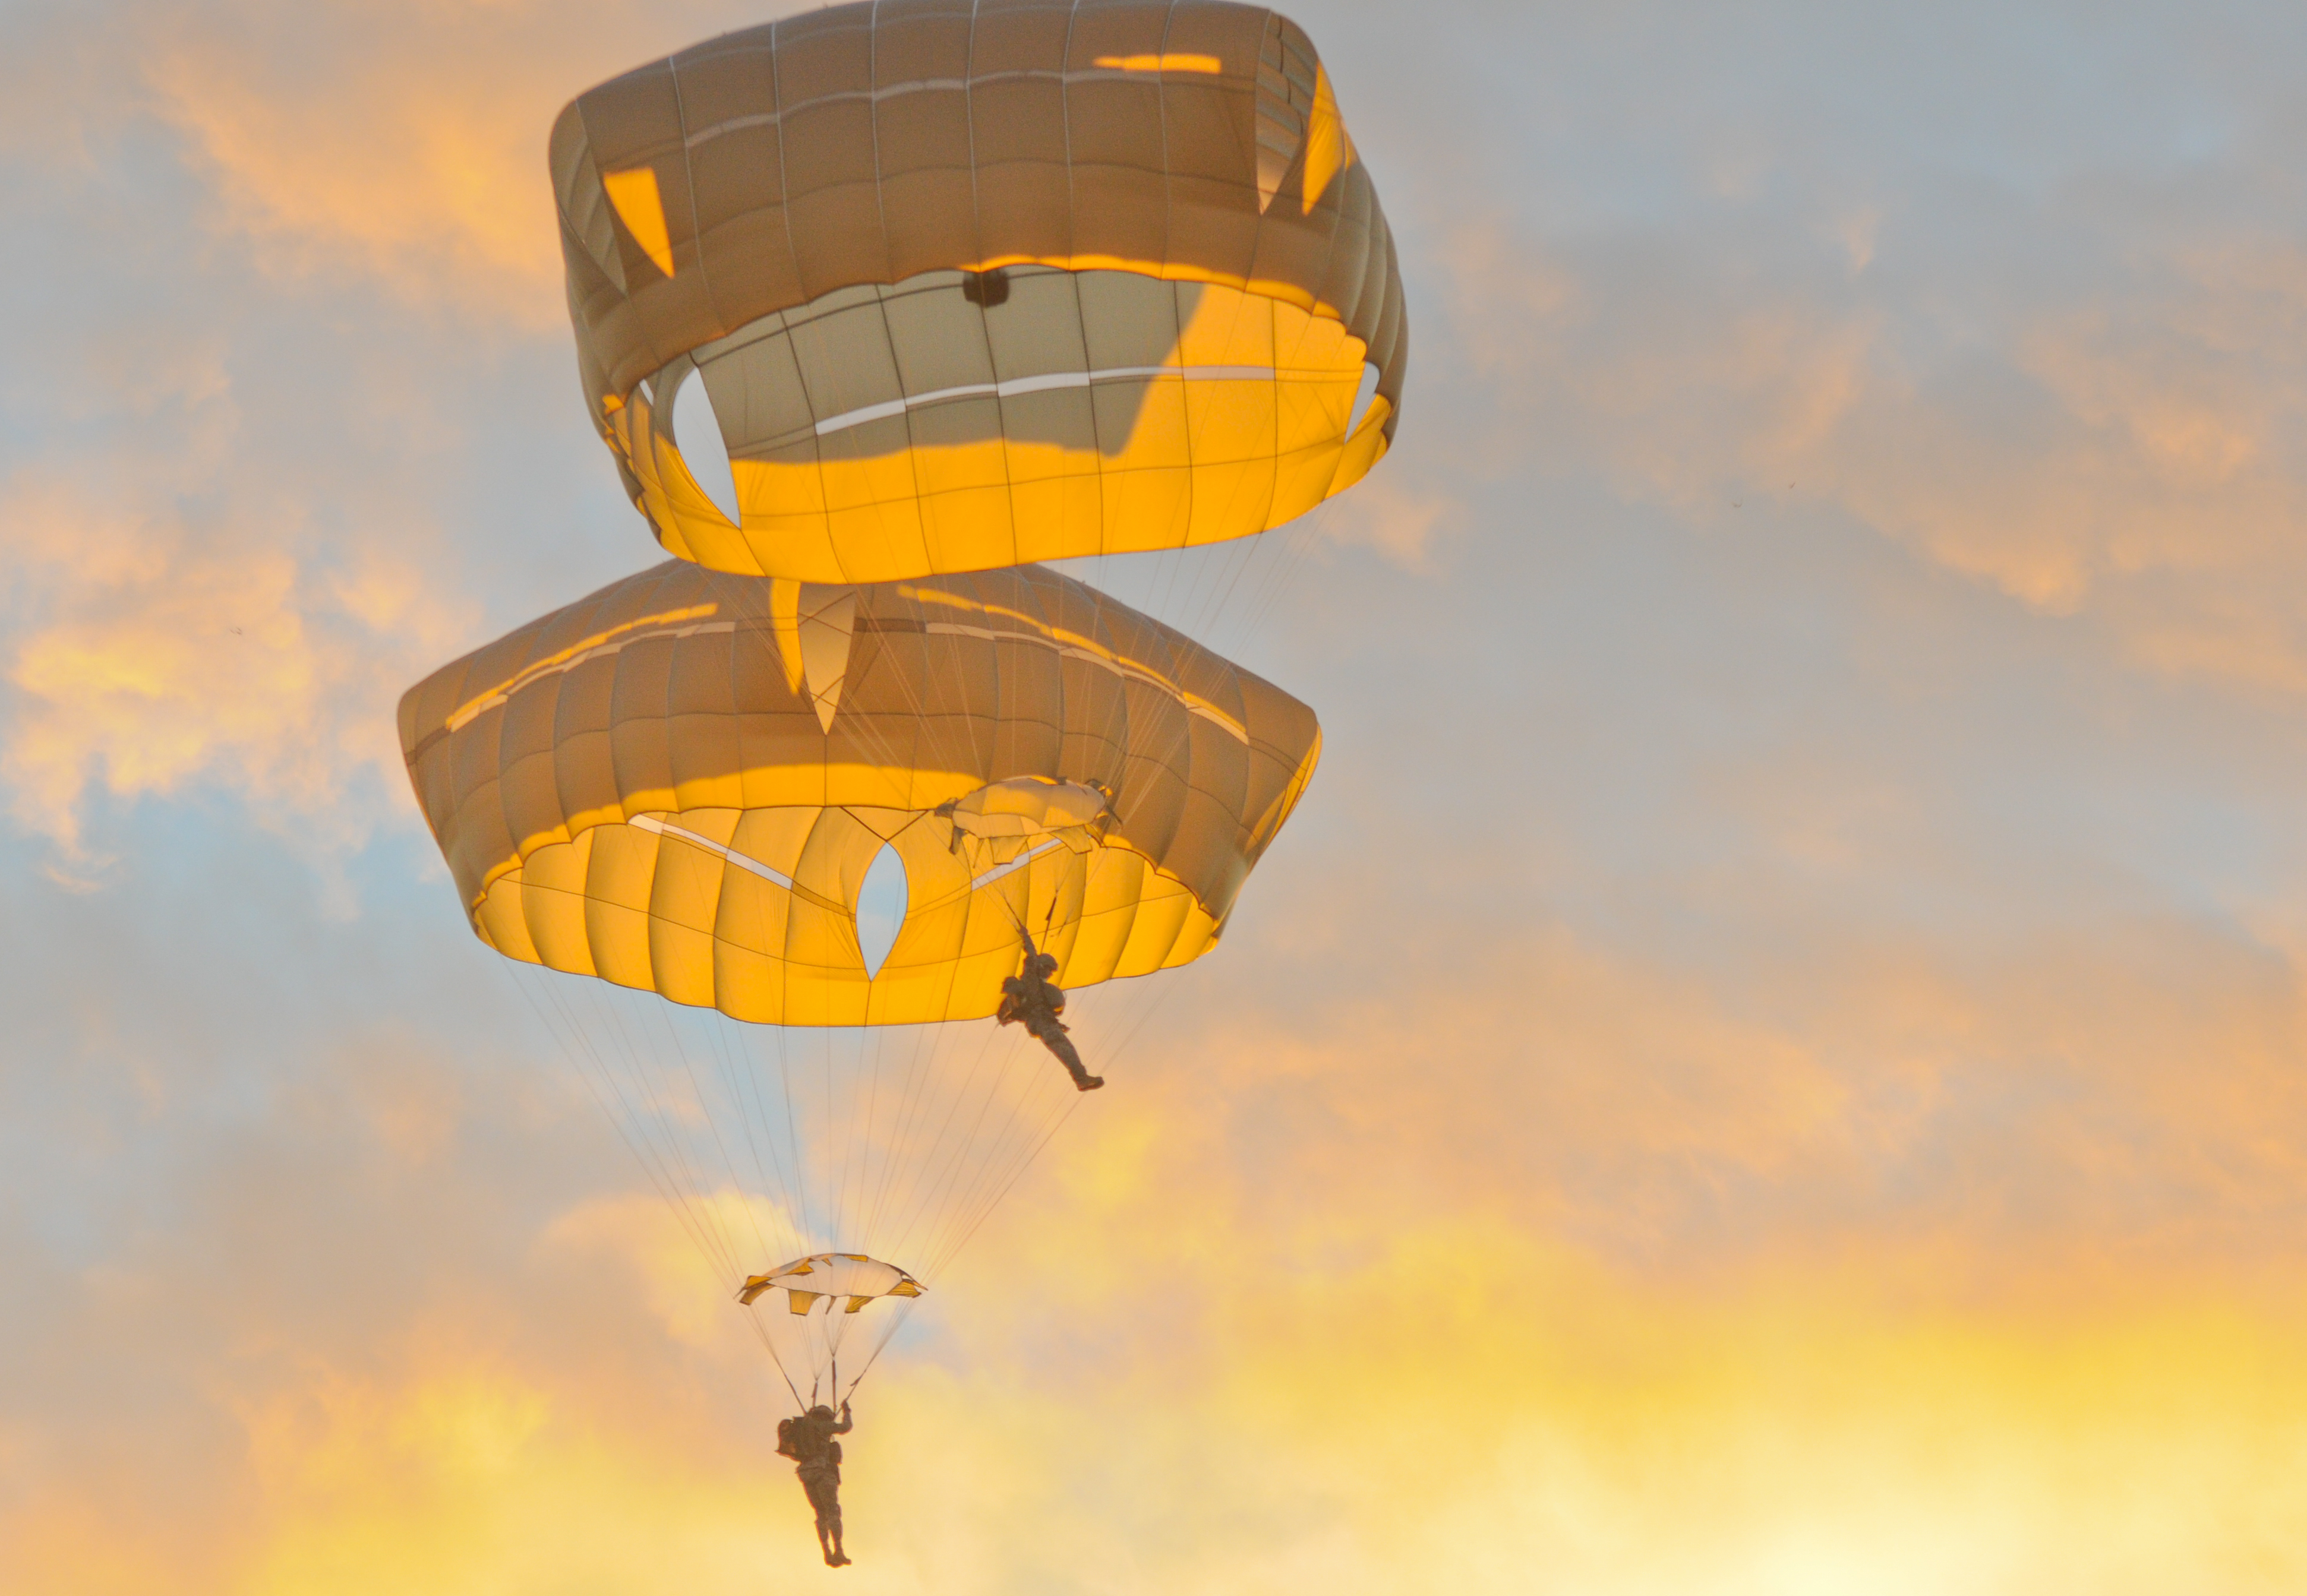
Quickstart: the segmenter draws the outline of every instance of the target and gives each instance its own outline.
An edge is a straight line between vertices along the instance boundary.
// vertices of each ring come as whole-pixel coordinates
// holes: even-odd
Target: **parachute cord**
[[[890,1323],[873,1347],[864,1364],[852,1378],[847,1394],[839,1394],[837,1378],[836,1382],[836,1395],[852,1395],[910,1314],[913,1303],[907,1302],[901,1305],[892,1304],[894,1310],[889,1316]]]
[[[941,1237],[923,1264],[932,1277],[950,1265],[979,1227],[997,1210],[1072,1113],[1081,1105],[1081,1095],[1074,1093],[1052,1119],[1045,1122],[1030,1151],[1003,1177],[989,1199],[981,1189],[978,1200],[970,1206],[975,1215],[962,1228],[958,1237]],[[1125,1056],[1153,1018],[1166,1006],[1175,982],[1156,982],[1151,986],[1149,994],[1119,1041],[1102,1052],[1101,1065],[1105,1067]]]
[[[1022,937],[1029,935],[1027,924],[1022,914],[1009,905],[1007,893],[995,893],[991,900],[999,906],[1010,920]],[[1026,872],[1030,875],[1030,866]]]
[[[579,1063],[577,1071],[590,1095],[638,1162],[670,1212],[709,1261],[712,1251],[692,1214],[672,1183],[669,1170],[660,1173],[654,1148],[646,1152],[629,1131],[626,1123],[610,1105],[588,1071]],[[577,1057],[581,1032],[571,1020],[566,1028],[554,1025],[508,960],[505,972],[556,1041],[573,1060]],[[596,1056],[596,1064],[607,1075],[607,1066]]]
[[[931,1026],[907,1027],[912,1037],[912,1053],[893,1091],[892,1122],[888,1131],[888,1139],[870,1193],[863,1198],[862,1227],[870,1251],[878,1247],[881,1233],[881,1216],[889,1199],[893,1183],[896,1182],[901,1153],[917,1114],[923,1091],[922,1054],[931,1042]]]
[[[890,1199],[898,1165],[898,1150],[905,1147],[928,1094],[925,1082],[937,1079],[936,1064],[945,1055],[947,1041],[959,1028],[948,1024],[913,1028],[913,1054],[906,1071],[892,1133],[892,1147],[883,1162],[881,1177],[868,1210],[866,1228],[870,1235],[879,1238],[881,1219]],[[949,1008],[958,967],[948,963],[944,976],[944,1006]],[[923,1055],[925,1046],[929,1055],[925,1077]]]
[[[999,1033],[999,1027],[987,1026],[982,1042],[966,1076],[955,1088],[922,1165],[926,1173],[917,1186],[895,1246],[900,1251],[945,1197],[972,1139],[965,1131],[948,1156],[945,1147],[965,1101],[974,1087],[986,1058]]]
[[[952,1256],[954,1238],[973,1229],[1013,1178],[1038,1139],[1035,1126],[1022,1124],[1025,1094],[1012,1094],[1012,1106],[999,1132],[982,1139],[989,1148],[963,1194],[948,1204],[935,1233],[923,1247],[925,1267],[941,1271]],[[1024,1073],[1047,1083],[1037,1093],[1051,1105],[1039,1116],[1039,1131],[1044,1135],[1053,1122],[1074,1111],[1082,1100],[1079,1092],[1058,1085],[1036,1047],[1022,1043],[1013,1049],[1008,1066],[1012,1074]]]
[[[819,1033],[820,1062],[822,1065],[824,1088],[821,1119],[823,1143],[828,1150],[827,1168],[829,1175],[835,1167],[836,1140],[834,1123],[837,1096],[835,1088],[832,1028],[823,1027]],[[842,1208],[843,1190],[837,1179],[833,1186],[831,1221],[834,1232],[824,1239],[828,1249],[848,1244],[839,1233],[845,1216]],[[846,1142],[837,1148],[842,1159],[839,1166],[845,1172]]]
[[[792,1071],[786,1047],[785,1027],[774,1027],[785,1114],[786,1139],[795,1178],[796,1190],[801,1199],[800,1229],[804,1252],[814,1250],[810,1244],[813,1229],[808,1201],[807,1167],[802,1158],[798,1138],[799,1129],[793,1101]],[[780,999],[790,1002],[790,969],[780,977],[785,986]]]
[[[678,1057],[710,1132],[733,1192],[742,1203],[759,1252],[766,1254],[769,1248],[751,1204],[744,1200],[742,1182],[736,1162],[722,1133],[721,1116],[709,1112],[708,1100],[687,1047],[682,1044],[667,1004],[652,1007],[674,1054]],[[708,1206],[718,1201],[717,1194]]]
[[[1007,1097],[1010,1105],[995,1132],[984,1134],[982,1122],[972,1129],[967,1144],[982,1154],[970,1160],[971,1168],[941,1206],[937,1224],[924,1246],[926,1267],[940,1268],[944,1241],[974,1214],[984,1191],[1014,1157],[1008,1144],[1029,1098],[1038,1094],[1031,1084],[1023,1090],[1007,1089],[1018,1079],[1048,1081],[1047,1063],[1040,1058],[1042,1048],[1035,1043],[1014,1037],[986,1095],[986,1107],[990,1110],[998,1098]],[[1078,1092],[1065,1094],[1077,1101]],[[956,1175],[964,1175],[956,1164]]]
[[[1040,1045],[1021,1037],[1013,1040],[999,1067],[999,1076],[987,1093],[979,1124],[972,1128],[969,1145],[984,1152],[971,1160],[966,1171],[957,1165],[954,1173],[961,1178],[940,1208],[935,1228],[923,1245],[925,1267],[939,1272],[950,1258],[953,1235],[974,1227],[986,1210],[987,1192],[1005,1187],[1019,1158],[1019,1144],[1032,1142],[1035,1132],[1025,1124],[1031,1102],[1054,1102],[1047,1113],[1063,1115],[1080,1104],[1080,1092],[1060,1084]],[[983,1130],[983,1114],[993,1108],[998,1098],[1009,1104],[996,1131]]]
[[[1081,1105],[1078,1093],[1074,1102],[1067,1105],[1049,1124],[1011,1175],[961,1234],[941,1251],[936,1267],[940,1271],[956,1258],[982,1225],[1036,1160],[1057,1131]]]
[[[1197,636],[1206,630],[1214,628],[1241,578],[1255,559],[1255,551],[1265,533],[1231,540],[1240,547],[1224,561],[1222,581],[1213,581],[1211,594],[1202,609],[1196,610],[1191,634]]]
[[[702,1149],[694,1148],[685,1139],[667,1139],[691,1199],[719,1250],[719,1266],[725,1278],[741,1275],[735,1246],[728,1227],[716,1210],[707,1180],[711,1169],[703,1161]],[[645,1042],[626,1028],[628,1004],[611,999],[609,1014],[636,1076],[643,1083],[653,1114],[660,1123],[673,1123],[670,1069],[652,1071],[648,1062],[651,1055]],[[643,1023],[634,1015],[635,1026]]]
[[[765,1326],[761,1324],[758,1312],[747,1305],[746,1311],[759,1338],[771,1357],[782,1380],[785,1383],[797,1405],[804,1407],[798,1390],[777,1350],[774,1341]]]
[[[879,1111],[888,1040],[887,1028],[874,1028],[870,1031],[870,1078],[865,1103],[863,1136],[854,1177],[856,1192],[853,1203],[844,1198],[860,1232],[864,1231],[864,1219],[872,1183],[874,1149],[879,1144]],[[858,1238],[861,1247],[868,1238],[861,1233]]]
[[[1335,509],[1336,499],[1325,499],[1311,516],[1297,523],[1278,559],[1270,568],[1251,598],[1240,625],[1243,636],[1261,629],[1311,550],[1319,544]]]
[[[718,1222],[700,1199],[676,1146],[662,1146],[646,1132],[647,1119],[630,1103],[616,1072],[592,1043],[596,1031],[581,1025],[562,1001],[570,994],[542,971],[535,981],[563,1011],[564,1026],[554,1026],[538,1005],[530,984],[508,960],[506,971],[555,1035],[592,1095],[702,1257],[717,1274],[734,1270],[735,1262]],[[598,1034],[622,1041],[634,1076],[644,1069],[622,1028],[605,1024],[596,1028]],[[588,1054],[622,1109],[613,1106],[582,1063]],[[603,994],[593,994],[596,1008],[613,1020],[615,1017]]]
[[[757,1168],[762,1170],[765,1195],[770,1174],[776,1178],[783,1250],[787,1256],[798,1256],[807,1250],[795,1219],[801,1209],[793,1190],[801,1174],[797,1169],[789,1177],[780,1157],[760,1080],[762,1072],[751,1050],[740,1040],[743,1033],[716,1026],[711,1032],[728,1060],[728,1069],[739,1086],[733,1096],[746,1125],[747,1143],[752,1149]]]
[[[623,1012],[606,994],[587,991],[599,1024],[590,1031],[570,1025],[589,1044],[595,1033],[614,1042],[626,1063],[630,1091],[611,1073],[619,1102],[636,1124],[646,1125],[652,1115],[658,1125],[666,1122],[660,1094],[643,1062],[644,1054],[625,1026]],[[668,1135],[657,1148],[657,1156],[702,1232],[713,1225],[703,1200],[702,1189],[682,1146]],[[716,1259],[711,1242],[700,1241],[700,1247],[716,1267],[733,1267],[733,1255]],[[634,1108],[631,1098],[639,1096],[647,1110]]]

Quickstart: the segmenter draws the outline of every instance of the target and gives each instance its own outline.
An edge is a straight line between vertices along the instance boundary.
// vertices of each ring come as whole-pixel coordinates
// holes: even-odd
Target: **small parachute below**
[[[738,1302],[754,1311],[756,1328],[781,1368],[787,1370],[800,1400],[805,1374],[808,1399],[841,1388],[840,1361],[845,1346],[852,1351],[852,1373],[859,1377],[896,1327],[898,1314],[926,1289],[907,1271],[862,1253],[817,1252],[749,1276],[737,1293]],[[870,1311],[888,1316],[886,1323],[868,1324],[859,1319]]]
[[[872,1301],[883,1297],[918,1298],[924,1288],[904,1270],[862,1254],[818,1253],[782,1265],[763,1274],[749,1276],[738,1293],[738,1302],[749,1307],[772,1290],[785,1293],[787,1310],[793,1316],[806,1316],[820,1302],[842,1302],[845,1314],[856,1314]]]

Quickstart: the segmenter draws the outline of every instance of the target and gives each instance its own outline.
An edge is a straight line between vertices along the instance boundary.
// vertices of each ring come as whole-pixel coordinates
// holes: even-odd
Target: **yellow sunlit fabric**
[[[843,1311],[853,1315],[870,1302],[884,1297],[918,1298],[925,1288],[905,1270],[862,1254],[825,1252],[810,1255],[763,1273],[748,1276],[738,1293],[738,1302],[750,1307],[769,1292],[785,1292],[787,1311],[795,1315],[809,1313],[819,1300],[844,1299]]]
[[[1302,792],[1319,753],[1314,714],[1281,690],[1084,585],[1037,567],[842,589],[732,576],[673,560],[618,583],[446,666],[403,696],[399,729],[411,779],[479,936],[503,954],[762,1022],[809,1026],[912,1023],[991,1015],[1027,927],[1055,955],[1068,987],[1181,964],[1213,945],[1244,879]],[[887,959],[869,976],[855,919],[864,875],[885,846],[904,864],[907,909]]]
[[[889,581],[1071,556],[1187,547],[1250,534],[1288,521],[1361,478],[1395,435],[1407,359],[1406,323],[1392,235],[1311,41],[1274,12],[1212,0],[885,0],[810,12],[715,39],[590,90],[562,111],[551,142],[571,311],[590,413],[621,463],[627,488],[669,552],[722,570],[827,584]],[[675,395],[692,378],[704,385],[733,477],[734,517],[701,485],[672,422]]]
[[[667,224],[654,170],[647,166],[630,170],[606,173],[603,178],[604,186],[614,211],[644,254],[668,277],[673,270]]]

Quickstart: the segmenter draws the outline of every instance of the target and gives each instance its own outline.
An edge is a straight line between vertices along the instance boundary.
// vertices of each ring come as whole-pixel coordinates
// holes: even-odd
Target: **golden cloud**
[[[1286,1047],[1222,1001],[1132,1054],[922,1306],[924,1336],[885,1357],[862,1394],[845,1495],[859,1589],[971,1594],[1085,1583],[1112,1592],[1526,1591],[1534,1575],[1599,1596],[1768,1592],[2282,1592],[2307,1569],[2307,1376],[2291,1357],[2307,1308],[2286,1272],[2079,1209],[2031,1213],[1970,1170],[1955,1182],[1972,1209],[1907,1226],[1865,1212],[1867,1171],[1898,1168],[1962,1083],[1954,1054],[1992,1073],[2046,1053],[2092,1069],[2117,1135],[2058,1119],[2003,1126],[2031,1165],[2101,1200],[2216,1164],[2278,1216],[2301,1096],[2271,1089],[2297,1047],[2297,1007],[2249,952],[2149,927],[2127,941],[1998,955],[1977,968],[1879,947],[1753,972],[1745,1020],[1702,980],[1557,940],[1406,978],[1423,1003],[1326,997]],[[538,1221],[525,1255],[476,1258],[464,1241],[470,1203],[502,1199],[506,1139],[442,1133],[442,1081],[392,1059],[404,1047],[346,1051],[334,1086],[279,1129],[308,1159],[405,1170],[442,1228],[375,1260],[339,1212],[275,1214],[279,1257],[249,1281],[162,1251],[139,1282],[81,1293],[90,1346],[143,1345],[153,1314],[231,1326],[228,1353],[159,1350],[231,1423],[222,1435],[175,1412],[136,1425],[227,1482],[228,1507],[202,1518],[149,1511],[99,1449],[64,1453],[31,1426],[0,1454],[37,1458],[38,1493],[0,1502],[0,1580],[27,1592],[251,1592],[746,1591],[815,1573],[801,1492],[769,1447],[780,1395],[739,1310],[635,1172]],[[1725,1245],[1740,1209],[1718,1199],[1712,1242],[1635,1265],[1566,1240],[1607,1200],[1652,1233],[1668,1228],[1673,1182],[1763,1182],[1814,1217]],[[1601,1194],[1574,1191],[1581,1156],[1602,1167]],[[325,1281],[301,1277],[312,1257],[346,1259]]]
[[[443,306],[531,335],[566,326],[558,235],[545,157],[545,136],[562,104],[589,84],[714,30],[716,7],[657,8],[644,15],[615,4],[483,5],[355,4],[287,18],[274,7],[244,1],[186,15],[164,13],[133,33],[152,107],[187,138],[221,200],[220,225],[252,242],[261,269],[281,277],[349,272],[364,275],[415,305]]]
[[[888,1362],[862,1395],[845,1489],[855,1585],[874,1592],[998,1592],[1090,1579],[1108,1592],[1526,1592],[1536,1571],[1560,1587],[1594,1592],[2042,1591],[2278,1592],[2307,1571],[2307,1380],[2286,1353],[2307,1323],[2297,1303],[2147,1291],[2063,1312],[1916,1310],[1893,1258],[1703,1285],[1641,1284],[1475,1214],[1428,1215],[1328,1264],[1299,1227],[1235,1209],[1227,1248],[1187,1274],[1166,1258],[1120,1286],[1010,1309],[961,1283],[948,1323],[964,1376],[932,1360]],[[791,1471],[768,1451],[768,1406],[742,1361],[713,1354],[682,1371],[574,1357],[630,1311],[599,1277],[594,1313],[525,1326],[535,1360],[438,1342],[397,1369],[356,1375],[308,1349],[287,1387],[236,1404],[244,1440],[216,1462],[245,1473],[253,1499],[218,1547],[128,1532],[98,1479],[58,1480],[44,1500],[7,1514],[0,1563],[16,1590],[287,1592],[743,1592],[814,1574],[815,1549]],[[1001,1228],[1117,1250],[1096,1216],[1047,1206]],[[520,1317],[510,1297],[469,1304],[476,1323]],[[388,1345],[406,1330],[388,1310],[372,1329]],[[1204,1279],[1183,1320],[1166,1310]]]
[[[347,791],[365,776],[397,789],[400,769],[390,711],[397,687],[470,629],[471,608],[410,555],[368,544],[348,562],[320,562],[294,504],[257,506],[222,532],[198,535],[164,512],[145,512],[46,480],[20,481],[0,515],[8,550],[49,596],[14,639],[5,671],[17,704],[0,764],[18,821],[73,848],[78,841],[81,798],[93,783],[118,798],[170,794],[195,781],[218,780],[244,792],[260,813],[298,816],[297,829],[335,843],[358,835],[374,816],[346,809]]]

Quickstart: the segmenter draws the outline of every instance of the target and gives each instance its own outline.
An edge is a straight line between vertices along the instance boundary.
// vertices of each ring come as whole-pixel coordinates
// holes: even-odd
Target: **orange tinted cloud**
[[[73,846],[83,793],[93,784],[120,798],[169,794],[197,780],[224,782],[262,811],[298,816],[298,830],[337,845],[359,836],[371,817],[345,808],[348,788],[363,777],[395,787],[400,776],[390,713],[397,685],[469,627],[472,610],[415,559],[373,550],[351,559],[319,561],[308,538],[293,535],[301,511],[278,499],[220,535],[197,535],[166,512],[76,490],[52,478],[20,479],[7,505],[5,544],[49,597],[12,642],[5,673],[16,694],[16,713],[0,763],[18,821]]]
[[[161,13],[132,43],[155,108],[190,141],[221,202],[219,223],[251,240],[262,269],[284,277],[355,273],[379,281],[405,301],[505,323],[527,336],[565,328],[557,226],[545,157],[545,134],[562,103],[591,82],[725,25],[716,7],[638,14],[618,4],[340,5],[313,13],[244,3],[202,8],[196,17]]]
[[[1638,1283],[1477,1212],[1401,1218],[1340,1208],[1309,1221],[1214,1199],[1190,1170],[1114,1204],[1073,1204],[1074,1180],[1030,1193],[988,1242],[1051,1262],[1102,1254],[1137,1261],[1088,1283],[1054,1275],[1047,1299],[994,1298],[955,1271],[945,1358],[891,1359],[862,1393],[845,1490],[861,1589],[990,1593],[1093,1575],[1109,1591],[1527,1591],[1535,1570],[1559,1587],[1595,1592],[2028,1590],[2279,1592],[2307,1570],[2307,1487],[2288,1464],[2307,1443],[2307,1386],[2286,1352],[2303,1327],[2298,1303],[2207,1296],[2101,1302],[2082,1313],[1917,1308],[1895,1256],[1720,1284]],[[95,1477],[52,1476],[43,1499],[7,1516],[0,1565],[31,1591],[615,1592],[669,1582],[708,1596],[813,1575],[814,1549],[790,1469],[768,1453],[761,1370],[717,1282],[692,1274],[695,1310],[718,1310],[730,1331],[675,1359],[604,1361],[616,1340],[648,1333],[613,1250],[553,1288],[531,1269],[422,1325],[382,1296],[364,1324],[373,1353],[276,1320],[288,1378],[251,1365],[261,1393],[219,1388],[239,1432],[214,1458],[251,1496],[234,1521],[159,1537]],[[1172,1253],[1141,1247],[1145,1199],[1222,1221]],[[642,1273],[677,1234],[630,1227]],[[1092,1135],[1075,1148],[1074,1170],[1100,1165],[1113,1139]]]
[[[1096,1578],[1111,1592],[1526,1591],[1536,1569],[1561,1588],[1597,1592],[2212,1591],[2278,1592],[2307,1568],[2307,1384],[2289,1353],[2307,1319],[2278,1251],[2255,1258],[2212,1223],[2256,1208],[2279,1245],[2297,1176],[2296,1006],[2247,949],[2151,927],[2080,948],[2056,938],[1977,964],[1918,947],[1776,961],[1730,998],[1707,978],[1558,939],[1249,1010],[1205,984],[1137,1046],[923,1306],[925,1339],[893,1350],[865,1387],[845,1491],[860,1589],[989,1593]],[[126,1349],[214,1414],[19,1406],[13,1447],[38,1491],[0,1507],[0,1569],[17,1589],[176,1592],[632,1591],[663,1580],[707,1596],[815,1574],[801,1493],[768,1446],[779,1394],[742,1317],[568,1075],[458,1070],[403,1036],[299,1067],[297,1089],[207,1177],[179,1179],[200,1246],[154,1248],[133,1274],[61,1284],[83,1359]],[[1928,1182],[1915,1155],[1977,1080],[2050,1053],[2088,1072],[2096,1119],[1955,1120],[1958,1205],[1909,1216],[1877,1208],[1873,1176]],[[202,1515],[154,1510],[189,1485],[64,1438],[116,1425],[186,1457],[230,1508]],[[510,1198],[554,1146],[597,1156],[602,1191],[518,1222]],[[2168,1233],[2099,1206],[2151,1191]],[[2029,1170],[2085,1199],[2037,1205]]]

